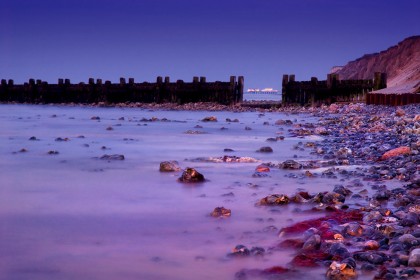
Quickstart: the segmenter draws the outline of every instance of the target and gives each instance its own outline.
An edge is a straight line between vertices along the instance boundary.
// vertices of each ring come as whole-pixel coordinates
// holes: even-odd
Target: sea
[[[277,248],[281,228],[321,214],[307,214],[303,205],[291,205],[280,207],[263,207],[255,205],[261,198],[274,193],[292,195],[299,189],[313,193],[331,189],[339,180],[303,176],[303,171],[282,170],[274,168],[263,176],[255,176],[255,169],[260,164],[269,162],[278,163],[288,159],[303,160],[315,159],[308,149],[301,149],[298,142],[317,141],[319,137],[296,138],[289,135],[290,126],[275,125],[276,120],[290,120],[296,125],[306,122],[317,122],[315,117],[296,114],[249,112],[171,111],[128,108],[109,108],[81,106],[34,105],[4,105],[0,106],[0,279],[188,279],[233,279],[241,269],[264,269],[274,266],[287,266],[296,252]],[[160,162],[176,160],[182,168],[192,167],[205,176],[206,182],[199,184],[188,184],[177,182],[182,172],[166,173],[159,172]],[[264,256],[236,258],[229,255],[237,245],[265,248]],[[205,160],[225,155],[256,158],[257,163],[221,163]],[[310,275],[303,269],[299,279],[324,279],[325,268],[311,270]],[[223,206],[233,211],[229,218],[216,218],[209,216],[214,208]],[[124,160],[102,160],[103,155],[124,155]],[[273,149],[273,153],[261,153],[256,151],[267,145]],[[285,136],[284,141],[266,142],[269,137]],[[208,116],[216,116],[217,122],[202,122]]]

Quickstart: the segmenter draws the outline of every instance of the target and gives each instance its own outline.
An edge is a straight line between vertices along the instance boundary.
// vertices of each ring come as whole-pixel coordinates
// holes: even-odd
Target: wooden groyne
[[[316,77],[312,77],[310,81],[295,81],[295,75],[283,75],[282,88],[282,99],[284,105],[310,105],[315,106],[323,104],[329,104],[337,102],[366,102],[366,95],[373,90],[381,89],[386,87],[386,73],[375,73],[375,78],[366,80],[340,80],[338,74],[328,74],[327,80],[319,81]]]
[[[366,97],[366,104],[369,105],[378,105],[399,106],[411,104],[416,104],[420,103],[420,94],[418,93],[412,93],[396,94],[374,93],[368,93]]]
[[[50,84],[44,81],[31,79],[26,83],[18,85],[12,80],[1,80],[0,89],[0,102],[37,103],[80,103],[84,104],[103,103],[108,103],[112,104],[117,103],[133,102],[152,103],[164,103],[168,102],[181,104],[193,102],[213,102],[221,104],[229,105],[241,102],[243,100],[244,76],[231,76],[229,82],[207,82],[205,77],[193,77],[193,82],[185,82],[179,79],[175,82],[171,82],[169,77],[163,78],[159,76],[154,83],[145,82],[141,83],[136,83],[133,78],[129,78],[127,83],[126,78],[120,78],[120,83],[112,83],[109,81],[102,82],[102,79],[96,79],[90,78],[87,83],[82,83],[72,84],[69,79],[58,79],[58,84]]]

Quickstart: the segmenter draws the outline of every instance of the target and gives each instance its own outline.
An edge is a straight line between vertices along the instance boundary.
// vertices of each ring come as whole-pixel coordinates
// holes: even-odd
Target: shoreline
[[[342,185],[336,185],[332,191],[316,193],[307,190],[282,198],[281,203],[267,203],[260,207],[281,207],[286,204],[304,204],[312,207],[312,212],[325,215],[321,218],[306,221],[280,229],[280,243],[276,249],[286,248],[295,250],[295,255],[289,267],[271,267],[261,270],[241,270],[236,274],[236,279],[283,277],[297,278],[297,270],[303,270],[314,266],[324,269],[328,279],[354,279],[355,275],[379,279],[416,279],[420,276],[417,268],[419,267],[420,229],[419,225],[420,209],[420,107],[413,105],[395,107],[358,104],[333,104],[329,106],[313,107],[294,107],[263,109],[253,109],[205,103],[178,105],[173,104],[123,104],[111,106],[104,104],[89,105],[69,104],[50,104],[54,106],[85,107],[137,108],[154,111],[213,111],[273,113],[300,114],[308,114],[319,119],[316,123],[297,123],[290,120],[279,120],[275,125],[282,126],[292,137],[301,138],[312,136],[322,136],[322,141],[300,142],[294,148],[309,151],[321,161],[328,163],[320,176],[345,178]],[[314,176],[317,166],[307,167],[297,160],[290,160],[279,165],[264,163],[271,168],[292,169],[303,173],[308,177]],[[359,187],[365,182],[375,182],[371,190],[364,192],[355,192],[353,187]],[[393,188],[387,183],[396,180],[403,183],[403,187]],[[348,171],[342,167],[347,165],[360,166],[370,166]],[[260,201],[272,201],[274,193]],[[11,103],[18,105],[35,105],[29,104]],[[239,253],[232,257],[243,255]]]

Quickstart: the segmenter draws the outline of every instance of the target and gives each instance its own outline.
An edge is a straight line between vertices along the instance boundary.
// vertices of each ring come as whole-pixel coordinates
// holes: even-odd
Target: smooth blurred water
[[[292,251],[276,251],[262,258],[227,259],[226,255],[238,244],[268,248],[276,246],[278,229],[307,218],[308,214],[299,214],[295,206],[272,208],[256,207],[255,203],[263,197],[273,193],[293,194],[298,187],[313,192],[329,189],[337,182],[320,178],[300,180],[286,176],[290,171],[272,170],[266,178],[252,178],[257,163],[222,163],[192,162],[193,158],[223,156],[225,147],[236,150],[230,155],[254,157],[263,162],[280,162],[295,156],[299,159],[309,159],[309,152],[292,149],[297,142],[306,140],[287,137],[287,126],[273,125],[277,119],[290,119],[297,123],[316,120],[308,116],[250,112],[243,113],[223,112],[155,111],[135,109],[21,105],[0,105],[0,180],[0,279],[233,279],[235,273],[242,268],[267,268],[274,265],[286,265],[292,259]],[[209,180],[201,185],[187,185],[176,182],[181,173],[159,173],[159,163],[166,160],[177,160],[183,168],[194,167]],[[208,214],[219,205],[233,210],[229,219],[214,219]],[[125,161],[106,161],[97,159],[105,154],[124,154]],[[256,153],[261,146],[271,146],[275,152],[270,154]],[[284,141],[266,142],[267,137],[286,136]],[[202,122],[203,117],[216,116],[219,122]],[[148,122],[141,120],[153,118],[170,120]],[[200,131],[207,134],[185,134],[189,130]],[[323,279],[319,271],[310,279]],[[225,122],[226,118],[236,119],[240,122]],[[46,154],[52,150],[59,151],[57,155]],[[55,141],[58,137],[70,139],[67,141]],[[30,142],[30,136],[34,136],[39,140]],[[101,120],[92,120],[92,116],[98,116]],[[28,152],[18,152],[25,147]]]
[[[243,99],[246,101],[276,101],[281,102],[282,98],[282,95],[279,93],[273,94],[269,93],[265,94],[259,93],[258,94],[254,93],[244,93]]]

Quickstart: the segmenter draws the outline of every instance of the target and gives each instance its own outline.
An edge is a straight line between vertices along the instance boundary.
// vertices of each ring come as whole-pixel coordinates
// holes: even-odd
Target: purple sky
[[[120,77],[134,77],[137,82],[154,81],[157,76],[170,76],[172,81],[179,79],[191,81],[193,76],[206,76],[208,81],[220,80],[227,81],[230,75],[245,75],[245,87],[280,87],[282,74],[295,73],[297,80],[308,80],[312,75],[324,80],[331,66],[344,64],[365,54],[383,50],[410,36],[420,34],[420,1],[414,0],[195,0],[2,0],[0,4],[0,78],[14,79],[17,84],[32,78],[45,80],[55,84],[58,78],[70,78],[72,82],[87,82],[89,77],[117,82]]]

